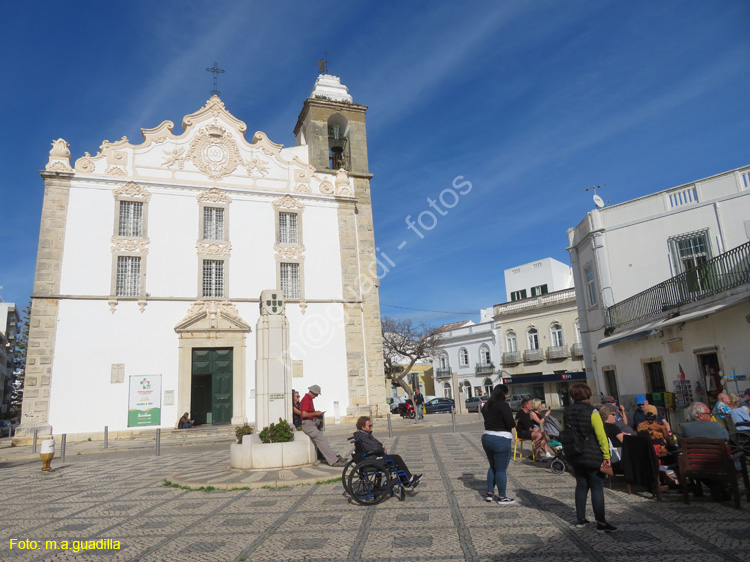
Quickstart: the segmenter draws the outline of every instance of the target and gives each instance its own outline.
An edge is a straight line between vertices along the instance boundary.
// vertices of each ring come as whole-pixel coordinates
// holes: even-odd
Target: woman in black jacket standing
[[[497,503],[501,505],[515,504],[515,500],[506,496],[507,477],[506,472],[511,455],[512,431],[515,425],[511,409],[505,400],[508,392],[508,387],[501,384],[494,388],[488,400],[482,409],[485,430],[482,436],[482,445],[489,462],[489,466],[487,478],[487,489],[486,502],[492,502],[494,498],[494,489],[497,485],[498,493]]]
[[[572,430],[582,440],[583,450],[578,455],[567,449],[564,440],[563,445],[567,460],[571,463],[576,482],[575,499],[577,520],[576,527],[583,528],[590,523],[585,517],[587,495],[590,489],[597,532],[613,532],[617,529],[605,520],[604,484],[604,472],[612,474],[609,445],[601,416],[595,407],[590,404],[591,388],[584,383],[575,383],[569,389],[569,395],[575,402],[565,408],[563,415],[563,430]]]

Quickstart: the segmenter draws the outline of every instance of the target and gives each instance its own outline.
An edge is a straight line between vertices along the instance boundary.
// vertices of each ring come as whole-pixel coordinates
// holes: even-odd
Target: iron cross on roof
[[[219,68],[217,62],[213,62],[213,67],[207,67],[205,70],[213,74],[213,90],[209,93],[212,95],[220,96],[220,92],[217,88],[217,80],[218,74],[226,72],[225,70]]]

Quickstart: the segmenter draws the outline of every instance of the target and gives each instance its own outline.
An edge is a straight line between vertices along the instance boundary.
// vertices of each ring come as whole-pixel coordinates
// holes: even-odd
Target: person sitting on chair
[[[365,453],[373,453],[377,455],[387,455],[387,459],[393,461],[397,470],[402,471],[406,475],[401,477],[403,484],[413,488],[417,486],[423,474],[412,475],[401,456],[393,454],[387,454],[385,449],[381,442],[372,436],[373,426],[371,419],[367,416],[362,416],[357,419],[356,426],[357,430],[353,436],[360,442]]]
[[[177,427],[179,429],[186,429],[194,427],[195,421],[189,418],[189,412],[185,412],[178,422]]]
[[[707,405],[701,402],[694,402],[685,409],[685,415],[689,421],[681,424],[682,438],[723,439],[727,441],[729,437],[727,430],[721,423],[715,421],[711,421],[712,414]],[[704,483],[709,486],[712,501],[721,501],[731,496],[730,492],[722,486],[720,482],[712,481],[702,481],[698,480],[696,484],[700,486]]]
[[[546,461],[547,457],[542,455],[544,443],[543,434],[539,428],[535,427],[531,419],[530,412],[532,408],[532,403],[531,399],[526,398],[521,401],[520,407],[516,415],[516,432],[517,438],[529,440],[532,440],[534,445],[534,456],[538,462]]]

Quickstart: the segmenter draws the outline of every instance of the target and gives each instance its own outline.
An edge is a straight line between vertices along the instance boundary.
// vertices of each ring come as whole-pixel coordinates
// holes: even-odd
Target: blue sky
[[[227,71],[218,79],[223,101],[232,113],[279,144],[294,145],[293,126],[317,76],[316,62],[327,50],[331,73],[340,76],[357,103],[368,105],[368,136],[376,242],[395,264],[381,281],[382,313],[437,324],[478,317],[478,309],[505,301],[504,269],[549,256],[568,263],[566,228],[576,225],[593,206],[588,186],[605,183],[601,196],[616,203],[749,164],[750,78],[750,1],[649,2],[504,1],[492,2],[143,2],[126,2],[14,3],[4,6],[0,44],[6,54],[3,83],[4,133],[0,141],[0,241],[4,250],[0,268],[0,296],[23,306],[32,290],[43,188],[38,171],[45,166],[51,140],[61,137],[69,142],[73,160],[123,136],[139,143],[141,128],[150,128],[169,118],[179,126],[183,116],[200,108],[209,96],[213,79],[204,69],[216,61]],[[421,238],[406,227],[406,216],[416,219],[459,175],[472,183],[472,189]]]

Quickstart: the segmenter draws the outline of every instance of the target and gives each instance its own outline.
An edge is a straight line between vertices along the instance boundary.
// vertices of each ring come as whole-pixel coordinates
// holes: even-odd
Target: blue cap
[[[637,405],[642,405],[646,403],[646,399],[645,395],[638,395],[635,397],[635,401]]]

